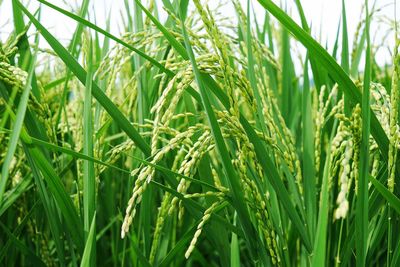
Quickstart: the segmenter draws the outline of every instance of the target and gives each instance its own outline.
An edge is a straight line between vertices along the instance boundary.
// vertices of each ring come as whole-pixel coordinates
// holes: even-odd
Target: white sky
[[[312,34],[323,44],[328,44],[328,48],[332,48],[335,39],[342,8],[340,0],[301,0],[308,22],[312,24]],[[94,13],[97,26],[105,27],[105,17],[110,11],[112,16],[111,32],[117,36],[120,34],[121,16],[120,10],[124,10],[124,0],[92,0],[89,12],[90,20],[94,23]],[[45,6],[42,11],[42,17],[41,21],[50,31],[54,35],[65,44],[71,37],[75,29],[76,25],[74,21],[59,13]],[[347,13],[350,43],[351,47],[353,36],[361,15],[361,7],[364,0],[345,0]],[[13,25],[10,16],[12,15],[11,4],[11,0],[5,0],[0,6],[0,39],[4,40],[12,30]],[[395,0],[376,0],[376,6],[382,9],[375,18],[379,18],[388,17],[392,19],[395,17]],[[377,29],[376,25],[385,25],[375,21],[372,25],[372,35],[378,41],[382,40],[386,32],[385,27]],[[297,22],[299,22],[297,11],[294,4],[294,0],[283,0],[288,11]],[[377,54],[378,62],[382,64],[391,60],[388,51],[383,48]],[[257,17],[261,23],[264,15],[264,9],[258,4],[256,0],[251,0],[256,12]],[[64,2],[69,2],[76,7],[81,0],[70,1],[56,0],[47,0],[52,3],[60,6],[69,9]],[[36,0],[31,0],[29,7],[31,13],[35,12],[38,5]],[[234,16],[233,9],[230,4],[229,6],[219,11]],[[217,2],[214,0],[208,0],[211,7]],[[400,2],[396,7],[398,15],[400,13]],[[247,0],[240,0],[245,8]],[[374,0],[369,0],[371,8]],[[158,4],[161,6],[162,2],[158,0]],[[395,39],[392,37],[387,40]],[[148,3],[144,0],[143,3]],[[274,2],[279,3],[277,0]]]

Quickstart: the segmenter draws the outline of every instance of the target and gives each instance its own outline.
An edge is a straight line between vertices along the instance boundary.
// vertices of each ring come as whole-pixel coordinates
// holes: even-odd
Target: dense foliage
[[[370,25],[379,24],[379,7],[365,5],[352,46],[349,42],[345,6],[332,52],[324,48],[312,36],[300,2],[296,0],[301,26],[270,0],[261,0],[243,5],[237,0],[210,9],[207,2],[198,0],[126,1],[126,9],[122,11],[124,32],[118,37],[88,21],[90,12],[96,12],[96,1],[83,0],[78,9],[69,11],[43,0],[37,2],[79,22],[67,45],[63,44],[40,22],[47,19],[41,8],[36,12],[18,0],[12,0],[14,32],[0,46],[0,264],[6,266],[362,266],[400,266],[400,169],[399,148],[400,58],[398,54],[399,40],[390,49],[393,59],[392,65],[377,65],[375,54],[384,42],[372,43]],[[255,20],[252,5],[266,10],[264,18]],[[222,12],[226,4],[233,6],[235,11],[230,17]],[[389,21],[391,35],[398,36],[395,21]],[[39,40],[46,42],[52,49],[40,47]],[[300,52],[294,46],[305,46],[307,53]],[[107,25],[114,23],[106,17]],[[159,19],[163,11],[166,19]]]

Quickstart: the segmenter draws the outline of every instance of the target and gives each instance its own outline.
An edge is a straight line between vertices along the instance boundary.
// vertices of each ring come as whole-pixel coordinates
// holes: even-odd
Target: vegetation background
[[[279,3],[270,0],[217,2],[178,0],[119,1],[114,4],[85,0],[76,2],[0,0],[0,264],[6,266],[359,266],[400,266],[400,185],[399,72],[400,60],[396,1],[341,1],[337,18],[334,10],[324,10],[319,26],[308,11],[310,0],[303,6],[300,0]]]

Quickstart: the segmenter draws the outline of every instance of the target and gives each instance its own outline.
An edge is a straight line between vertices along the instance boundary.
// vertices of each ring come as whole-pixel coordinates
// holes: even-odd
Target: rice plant
[[[332,52],[312,35],[311,26],[299,0],[295,1],[296,10],[289,13],[270,0],[246,1],[233,0],[216,4],[202,0],[125,1],[120,35],[111,34],[110,26],[115,21],[108,15],[103,29],[93,19],[97,3],[84,0],[66,7],[43,0],[26,1],[12,0],[12,34],[0,43],[0,260],[2,266],[367,266],[400,266],[400,260],[400,126],[400,64],[398,22],[380,15],[381,6],[365,1],[352,45],[349,40],[348,23],[345,0]],[[59,41],[57,34],[43,25],[49,9],[78,23],[67,43]],[[383,49],[390,51],[392,59],[390,64],[378,64],[376,53]],[[371,29],[384,24],[388,31],[384,40],[376,40]],[[265,8],[265,17],[256,19],[254,8]],[[228,6],[234,9],[233,15],[222,11]],[[299,14],[300,22],[292,20],[292,13]]]

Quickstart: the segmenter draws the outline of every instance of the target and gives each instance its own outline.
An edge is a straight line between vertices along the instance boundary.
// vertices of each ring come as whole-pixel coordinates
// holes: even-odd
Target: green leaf
[[[236,234],[234,233],[232,233],[232,237],[230,245],[231,251],[231,263],[230,261],[231,267],[240,267],[240,252],[238,238]],[[236,223],[236,218],[237,216],[235,212],[234,219],[234,223]]]
[[[357,267],[365,266],[366,262],[366,257],[368,249],[368,224],[369,226],[368,217],[368,188],[369,166],[369,157],[370,120],[371,116],[370,105],[370,91],[371,69],[371,54],[369,26],[369,20],[368,1],[365,0],[366,16],[366,25],[365,30],[367,39],[366,58],[364,74],[363,92],[362,99],[362,136],[360,152],[359,173],[356,206],[356,236],[357,240],[356,245],[356,261]]]
[[[84,215],[84,228],[86,240],[89,241],[89,232],[93,227],[94,235],[96,235],[95,217],[96,207],[96,187],[95,170],[93,161],[85,160],[83,166],[83,193]],[[93,157],[93,132],[92,109],[92,86],[93,72],[92,68],[93,64],[93,47],[91,38],[89,38],[87,51],[87,71],[84,103],[83,120],[83,128],[84,136],[83,153],[89,157]],[[92,251],[87,255],[91,255],[89,260],[91,265],[92,266],[96,264],[96,244],[93,238],[91,247]]]
[[[35,147],[29,149],[30,154],[35,160],[35,164],[42,174],[48,186],[50,191],[54,197],[59,208],[64,217],[67,226],[69,230],[71,235],[74,239],[76,245],[83,250],[84,239],[83,236],[83,230],[80,219],[78,215],[74,205],[70,197],[67,193],[60,179],[57,175],[53,167],[47,160],[39,149]]]
[[[83,253],[82,258],[81,264],[80,265],[81,267],[85,267],[94,266],[92,258],[96,255],[92,254],[95,252],[95,247],[92,246],[96,243],[96,236],[95,232],[96,224],[96,217],[94,212],[94,214],[90,228]]]
[[[21,196],[23,194],[31,188],[32,188],[32,176],[27,176],[10,190],[6,192],[4,196],[3,201],[0,205],[0,216],[18,200]]]
[[[345,2],[346,1],[342,0],[342,46],[341,61],[341,65],[343,69],[346,73],[350,73],[349,52],[348,36],[347,27],[347,18],[346,11]],[[344,105],[345,115],[349,117],[351,115],[350,113],[351,111],[350,102],[347,95],[344,95]]]
[[[308,68],[308,60],[306,59],[304,70],[302,109],[302,121],[303,129],[302,133],[303,151],[302,157],[303,161],[303,176],[304,182],[303,184],[307,221],[310,236],[313,238],[315,230],[317,212],[316,195],[316,186],[317,180],[315,168],[314,150],[314,127],[312,115],[310,87],[309,83]]]
[[[329,208],[329,184],[331,165],[331,154],[329,148],[327,152],[327,157],[325,163],[320,197],[319,208],[319,215],[317,228],[315,236],[314,247],[314,252],[312,258],[311,266],[315,267],[322,266],[326,266],[327,244],[327,236]]]
[[[386,188],[383,184],[373,177],[371,176],[369,176],[369,180],[374,186],[377,190],[386,200],[395,211],[400,215],[400,199]]]

